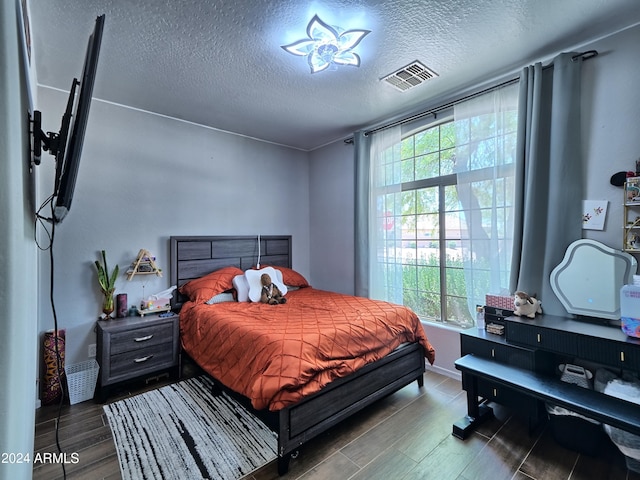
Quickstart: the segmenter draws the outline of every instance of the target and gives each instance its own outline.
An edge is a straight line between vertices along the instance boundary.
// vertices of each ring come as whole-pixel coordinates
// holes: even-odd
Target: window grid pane
[[[386,227],[387,241],[383,252],[379,252],[387,266],[385,273],[389,292],[395,289],[393,280],[401,274],[403,303],[415,311],[423,321],[442,323],[463,328],[473,325],[475,320],[470,314],[467,299],[473,289],[476,295],[488,292],[490,277],[489,265],[474,264],[473,278],[469,278],[464,268],[463,247],[464,239],[473,238],[474,248],[494,251],[497,242],[501,265],[507,266],[510,255],[505,246],[512,219],[512,184],[494,176],[494,165],[513,165],[516,137],[517,113],[500,118],[495,115],[482,115],[455,123],[451,121],[430,127],[408,137],[387,152],[380,185],[401,185],[403,192],[384,195],[379,223]],[[469,192],[476,201],[471,209],[462,210],[454,175],[458,161],[468,164],[470,169],[478,172],[478,180],[472,183]],[[499,273],[503,280],[508,280],[509,273],[504,267]],[[466,222],[465,215],[469,216],[475,221]],[[490,231],[492,240],[485,234]]]

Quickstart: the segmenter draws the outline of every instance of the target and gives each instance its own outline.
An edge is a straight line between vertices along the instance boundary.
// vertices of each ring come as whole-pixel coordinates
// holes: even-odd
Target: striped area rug
[[[277,437],[263,423],[225,394],[214,396],[211,392],[212,381],[205,376],[200,376],[103,406],[114,437],[123,480],[156,479],[238,479],[277,458]]]

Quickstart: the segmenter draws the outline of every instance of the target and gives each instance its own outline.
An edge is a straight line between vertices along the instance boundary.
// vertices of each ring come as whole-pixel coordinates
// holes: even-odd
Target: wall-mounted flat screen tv
[[[55,157],[56,163],[53,202],[53,216],[49,220],[54,223],[60,223],[69,212],[72,202],[82,154],[83,145],[89,114],[103,32],[105,16],[101,15],[96,20],[93,33],[89,37],[81,80],[74,78],[72,82],[65,113],[63,114],[60,131],[56,133],[45,134],[41,129],[41,112],[34,111],[33,128],[34,163],[39,164],[42,147]],[[79,93],[75,93],[79,85]]]

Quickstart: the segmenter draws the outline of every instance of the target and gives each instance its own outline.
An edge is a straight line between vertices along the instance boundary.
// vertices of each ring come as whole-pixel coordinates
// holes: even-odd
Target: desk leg
[[[291,454],[288,454],[284,456],[278,456],[277,466],[278,468],[278,475],[280,476],[285,475],[287,472],[288,474],[289,464]]]
[[[466,440],[475,427],[489,418],[493,418],[493,410],[485,404],[478,401],[478,394],[477,377],[470,375],[466,375],[463,371],[463,383],[466,387],[467,397],[467,415],[453,424],[453,428],[452,435],[459,439]]]

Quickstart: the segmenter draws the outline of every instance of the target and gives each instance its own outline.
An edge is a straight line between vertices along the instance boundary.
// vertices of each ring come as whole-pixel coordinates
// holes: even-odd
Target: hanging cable
[[[257,263],[256,265],[257,269],[260,269],[261,250],[261,237],[259,233],[257,238],[258,244],[258,250]]]
[[[50,267],[50,301],[54,323],[54,347],[56,362],[56,367],[57,379],[60,386],[61,392],[57,415],[55,422],[55,441],[58,453],[62,455],[62,450],[59,439],[59,432],[62,409],[65,397],[65,391],[63,379],[63,373],[62,360],[59,347],[58,322],[54,297],[54,262],[53,249],[55,237],[55,228],[56,222],[54,221],[51,228],[50,235],[49,255]],[[66,468],[64,462],[60,462],[63,472],[63,479],[66,479]],[[50,201],[52,218],[54,218],[54,202]]]
[[[59,433],[62,410],[65,398],[65,384],[63,376],[64,369],[62,365],[62,358],[59,346],[59,328],[54,296],[54,286],[55,268],[53,252],[56,224],[54,214],[56,193],[54,193],[44,200],[35,214],[35,225],[40,224],[48,239],[48,245],[41,245],[35,232],[34,239],[38,249],[49,252],[50,271],[49,296],[54,324],[53,334],[54,348],[54,354],[56,361],[56,370],[57,380],[60,386],[61,392],[55,423],[55,442],[57,450],[60,455],[63,453],[60,442]],[[40,214],[48,204],[52,215],[48,218]],[[62,478],[66,480],[66,468],[64,462],[61,462],[63,474]],[[50,222],[50,229],[48,226]]]

